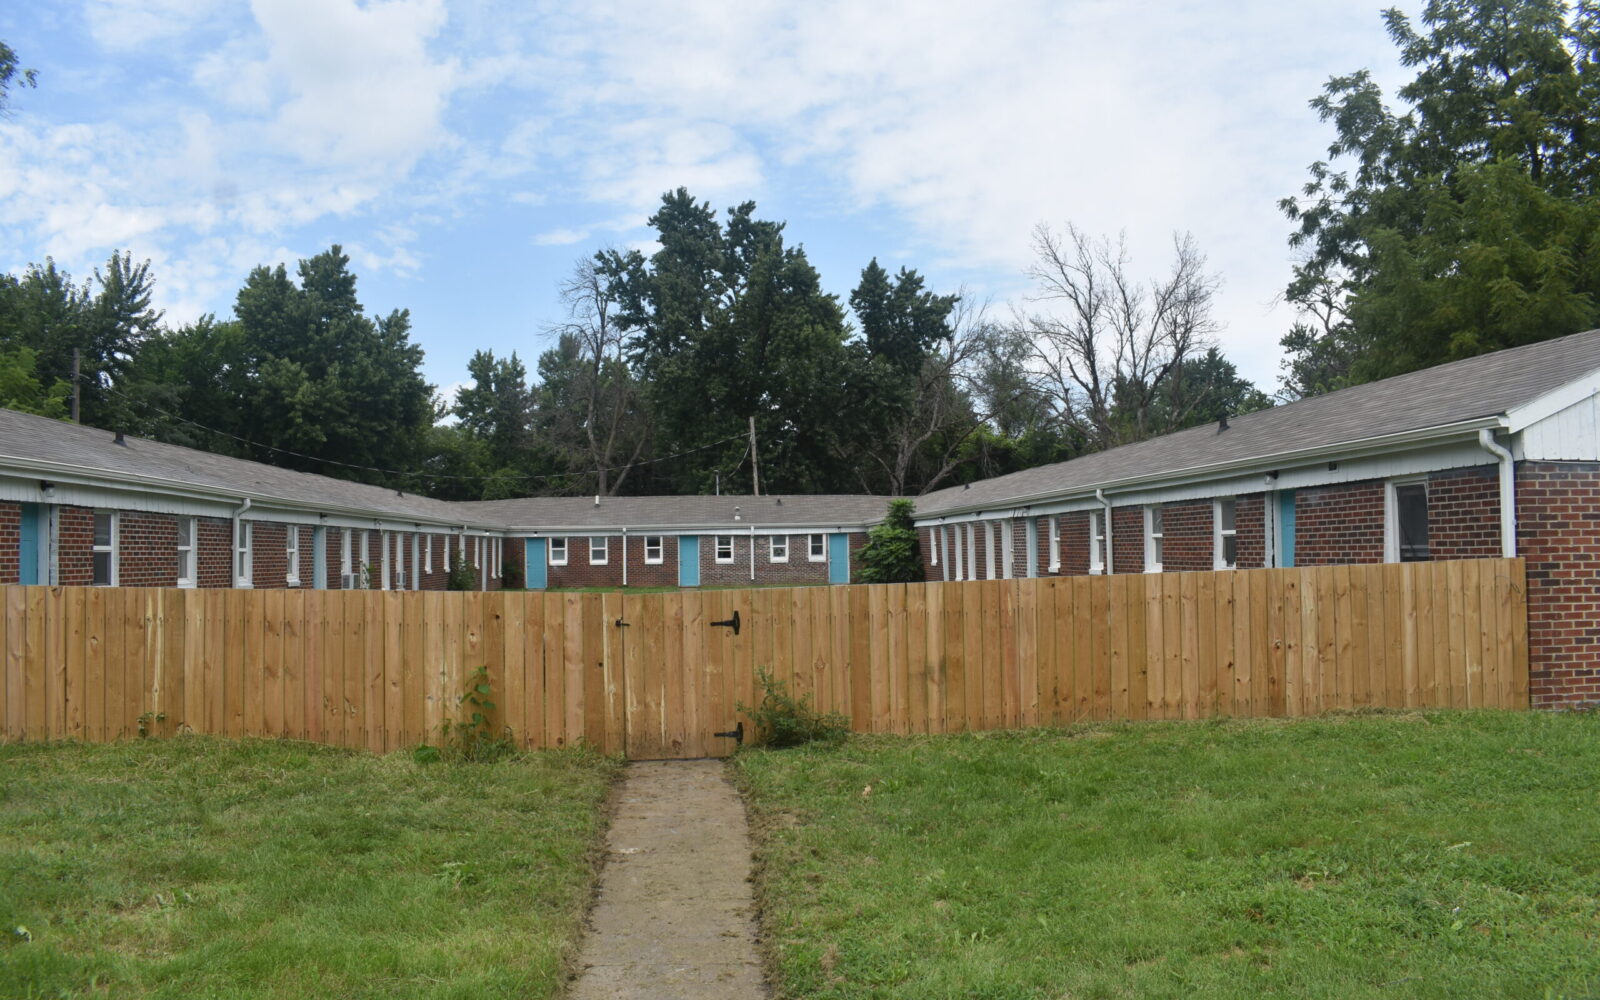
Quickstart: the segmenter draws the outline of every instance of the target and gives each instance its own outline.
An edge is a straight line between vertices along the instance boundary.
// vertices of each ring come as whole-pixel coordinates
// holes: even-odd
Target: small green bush
[[[451,561],[447,577],[447,589],[453,591],[474,591],[479,589],[477,573],[472,566],[459,551],[453,551],[451,557]]]
[[[496,706],[492,699],[492,689],[487,666],[479,666],[469,677],[466,691],[456,701],[463,718],[443,721],[440,747],[424,744],[413,749],[413,758],[419,763],[434,763],[442,760],[469,763],[492,763],[515,753],[515,742],[506,734],[495,734],[489,717]]]
[[[757,680],[763,692],[761,703],[752,709],[741,703],[737,706],[739,713],[753,719],[755,730],[753,741],[755,745],[771,748],[793,747],[815,742],[839,742],[846,736],[849,730],[849,719],[840,713],[816,711],[810,703],[809,695],[797,698],[790,694],[785,683],[774,679],[766,668],[757,668]]]
[[[890,501],[884,522],[869,530],[867,542],[859,554],[861,566],[859,581],[866,583],[921,582],[924,578],[919,537],[914,524],[914,503],[906,499],[895,499]]]

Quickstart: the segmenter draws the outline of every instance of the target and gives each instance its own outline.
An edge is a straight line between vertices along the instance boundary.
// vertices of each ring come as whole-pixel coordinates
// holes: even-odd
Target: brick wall
[[[1113,528],[1112,546],[1114,550],[1113,569],[1117,574],[1145,572],[1144,543],[1144,521],[1143,508],[1138,506],[1114,507],[1112,512]]]
[[[1384,483],[1380,481],[1366,481],[1298,490],[1295,499],[1295,564],[1300,566],[1374,563],[1383,561],[1384,515]]]
[[[826,583],[829,577],[827,560],[812,562],[809,558],[809,535],[788,535],[788,562],[773,563],[770,558],[770,543],[768,537],[759,534],[754,537],[755,551],[755,585],[801,585]],[[700,554],[702,585],[739,586],[751,584],[750,565],[751,536],[747,533],[733,535],[734,555],[732,564],[715,563],[716,535],[702,535]],[[853,580],[859,572],[859,550],[865,543],[865,534],[849,534]],[[925,569],[929,557],[924,553]]]
[[[1575,708],[1600,704],[1600,529],[1600,463],[1518,463],[1516,481],[1519,552],[1526,560],[1528,585],[1531,704],[1537,708]]]
[[[93,568],[92,553],[94,518],[94,511],[88,508],[64,506],[58,508],[57,564],[58,582],[63,585],[91,585]]]
[[[21,505],[17,503],[0,502],[0,584],[13,584],[19,582],[21,569],[20,556],[21,534]]]
[[[1495,558],[1501,556],[1499,478],[1497,465],[1479,467],[1431,474],[1428,480],[1429,532],[1430,555],[1433,560],[1477,558]]]
[[[1163,529],[1162,566],[1164,572],[1209,571],[1214,569],[1213,506],[1211,499],[1203,499],[1163,504],[1162,525]]]
[[[1237,565],[1238,569],[1261,568],[1267,565],[1266,527],[1267,509],[1267,495],[1262,493],[1237,496],[1235,519],[1237,538]]]
[[[171,587],[177,585],[178,568],[177,563],[177,516],[139,512],[123,512],[118,519],[118,582],[125,586]]]

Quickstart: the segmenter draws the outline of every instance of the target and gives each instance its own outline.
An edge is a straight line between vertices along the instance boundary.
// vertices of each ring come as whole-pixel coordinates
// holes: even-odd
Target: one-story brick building
[[[928,580],[1238,569],[1521,555],[1528,566],[1533,703],[1546,707],[1600,701],[1600,333],[1592,331],[1352,388],[1060,463],[932,493],[916,500]],[[0,409],[0,583],[112,585],[444,589],[452,556],[470,563],[485,590],[520,581],[531,587],[752,585],[850,582],[867,529],[882,518],[887,498],[864,496],[541,498],[451,503],[113,434]]]
[[[1375,382],[1055,464],[929,494],[917,502],[926,575],[934,580],[1213,570],[1520,556],[1527,560],[1532,663],[1531,696],[1536,707],[1600,702],[1600,331],[1591,331]]]

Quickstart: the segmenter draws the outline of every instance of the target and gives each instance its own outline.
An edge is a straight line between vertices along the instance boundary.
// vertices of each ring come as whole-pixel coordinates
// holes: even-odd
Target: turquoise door
[[[1291,490],[1278,491],[1279,515],[1279,566],[1286,568],[1295,567],[1295,492]]]
[[[44,511],[40,504],[22,503],[21,508],[19,567],[19,582],[28,585],[43,584],[47,582],[43,577],[40,557],[41,541],[43,534]]]
[[[696,587],[700,585],[700,573],[699,536],[685,535],[678,537],[678,583],[680,587]]]
[[[546,589],[548,585],[548,576],[546,552],[546,540],[542,538],[526,538],[525,543],[525,584],[528,589]]]
[[[829,583],[834,584],[847,584],[850,580],[849,547],[848,535],[841,533],[829,534]]]

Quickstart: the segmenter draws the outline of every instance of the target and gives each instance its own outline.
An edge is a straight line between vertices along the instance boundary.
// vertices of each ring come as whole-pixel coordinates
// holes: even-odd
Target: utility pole
[[[752,462],[753,496],[760,496],[759,481],[759,463],[758,459],[755,421],[752,414],[749,418],[749,429],[750,451]]]
[[[73,353],[72,390],[71,419],[74,424],[79,423],[80,413],[81,388],[80,369],[80,350],[75,347]]]

